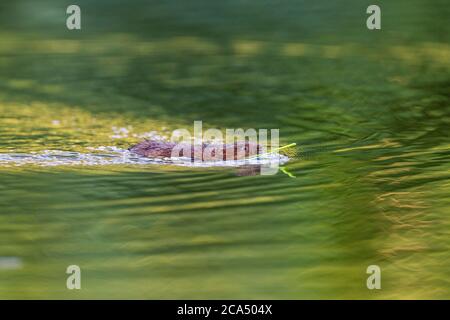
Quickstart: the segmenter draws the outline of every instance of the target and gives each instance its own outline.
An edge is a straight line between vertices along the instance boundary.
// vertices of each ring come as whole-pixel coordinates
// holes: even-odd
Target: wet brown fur
[[[222,147],[222,160],[238,160],[259,154],[261,148],[259,145],[246,141],[246,142],[230,144],[210,144],[202,143],[202,152],[197,155],[194,152],[194,146],[186,142],[184,150],[190,150],[190,154],[186,155],[182,153],[176,156],[184,157],[188,157],[192,159],[200,158],[204,161],[212,160],[216,160],[214,147],[218,148]],[[178,147],[183,146],[176,143],[151,140],[145,140],[129,148],[130,151],[144,157],[155,158],[170,158],[172,155],[172,151],[177,144]],[[208,149],[204,152],[207,147]]]

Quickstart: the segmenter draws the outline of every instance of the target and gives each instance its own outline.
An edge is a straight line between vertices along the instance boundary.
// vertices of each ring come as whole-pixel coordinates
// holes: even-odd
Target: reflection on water
[[[22,260],[16,257],[0,257],[0,270],[9,270],[20,269],[22,266]]]
[[[276,9],[267,2],[213,2],[204,0],[151,2],[135,0],[123,7],[113,1],[78,1],[97,16],[77,35],[57,28],[65,20],[58,15],[61,4],[52,0],[42,1],[42,10],[36,10],[34,0],[2,1],[0,55],[0,298],[446,298],[450,295],[449,185],[450,167],[450,99],[448,19],[445,0],[383,2],[383,32],[367,33],[360,13],[365,11],[359,1],[349,1],[345,13],[334,3],[301,4],[297,1],[283,1]],[[124,150],[144,137],[169,136],[173,129],[191,127],[194,119],[216,128],[280,128],[281,145],[295,142],[302,147],[298,156],[286,162],[276,176],[253,175],[257,168],[175,166],[135,157]],[[65,290],[67,265],[80,265],[82,272],[82,291]],[[374,292],[366,289],[366,267],[375,264],[382,269],[382,290]]]

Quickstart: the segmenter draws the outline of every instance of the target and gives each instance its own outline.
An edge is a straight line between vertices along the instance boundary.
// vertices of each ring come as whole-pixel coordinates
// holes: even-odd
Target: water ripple
[[[283,164],[287,162],[289,158],[283,155],[267,154],[256,159],[252,159],[225,161],[214,161],[192,162],[190,158],[164,158],[162,159],[141,157],[127,150],[112,146],[105,146],[97,148],[89,148],[94,152],[88,153],[54,150],[45,150],[41,152],[21,153],[0,153],[0,165],[7,166],[20,166],[27,165],[50,166],[91,166],[114,165],[172,165],[194,167],[238,167],[246,165],[263,165],[276,163]]]

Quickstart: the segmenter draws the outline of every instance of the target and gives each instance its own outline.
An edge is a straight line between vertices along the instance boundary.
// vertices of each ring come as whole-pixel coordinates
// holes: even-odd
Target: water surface
[[[0,277],[0,298],[448,298],[450,293],[449,213],[450,103],[448,5],[446,1],[379,1],[383,11],[382,32],[369,32],[365,27],[365,1],[345,1],[345,6],[328,2],[282,1],[276,6],[270,1],[129,1],[125,6],[118,1],[78,1],[83,10],[83,30],[77,33],[65,30],[65,7],[57,1],[19,1],[0,4]],[[280,172],[272,176],[238,176],[234,167],[183,167],[157,163],[111,162],[44,165],[39,160],[18,164],[7,157],[38,154],[86,155],[105,147],[124,148],[148,136],[168,137],[174,128],[192,128],[194,120],[202,120],[207,128],[280,128],[281,144],[297,142],[300,154],[284,166],[296,179]],[[82,291],[67,291],[65,269],[74,263],[82,268]],[[375,264],[382,268],[382,290],[371,291],[366,288],[366,267]]]

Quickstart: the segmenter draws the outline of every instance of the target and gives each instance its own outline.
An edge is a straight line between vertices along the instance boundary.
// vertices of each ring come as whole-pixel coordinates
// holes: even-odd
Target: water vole
[[[238,160],[258,155],[261,150],[260,146],[257,144],[246,141],[246,142],[230,144],[212,144],[204,143],[201,145],[202,149],[201,155],[194,154],[194,145],[186,142],[184,143],[178,143],[162,141],[149,140],[145,140],[127,149],[130,151],[141,156],[152,158],[170,158],[172,155],[172,151],[177,146],[177,150],[184,149],[188,154],[179,153],[181,154],[175,156],[186,157],[193,159],[199,159],[201,156],[201,160],[205,161],[212,160],[217,160],[215,156],[215,151],[222,149],[222,160]]]

